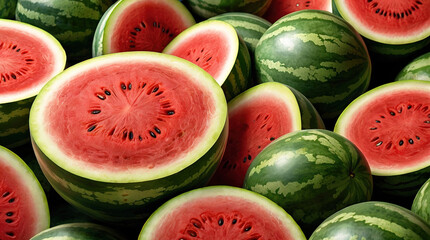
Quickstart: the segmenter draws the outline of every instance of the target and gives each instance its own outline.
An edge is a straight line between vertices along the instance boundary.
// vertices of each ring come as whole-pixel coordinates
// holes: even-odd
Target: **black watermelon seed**
[[[157,23],[155,22],[153,22],[153,26],[156,27],[157,25]]]
[[[402,140],[399,141],[399,146],[402,146],[404,143],[404,141]]]
[[[159,89],[159,87],[155,87],[152,91],[154,93],[158,91]]]
[[[415,139],[420,140],[420,137],[418,136],[415,137],[417,138]]]
[[[233,219],[232,222],[232,224],[236,224],[237,223],[237,219]]]
[[[252,159],[251,155],[249,155],[247,156],[248,160],[251,160]]]
[[[135,28],[134,29],[138,32],[142,31],[141,30],[141,29],[137,27]]]
[[[413,144],[414,143],[413,139],[410,139],[407,141],[411,144]]]
[[[189,230],[186,232],[192,237],[196,237],[197,235],[197,233],[195,231]]]
[[[376,130],[377,128],[376,127],[372,127],[372,128],[369,129],[371,130]]]
[[[8,196],[9,194],[10,196],[10,192],[5,192],[5,194],[4,192],[2,196],[3,198]]]
[[[21,49],[17,49],[16,52],[20,52]]]
[[[132,140],[133,138],[133,133],[134,132],[130,131],[128,137],[129,135],[129,140]]]
[[[133,84],[129,83],[128,88],[130,91],[132,89],[132,85]]]
[[[91,114],[98,114],[102,111],[100,110],[95,110],[91,111]]]
[[[271,137],[270,140],[271,141],[275,140],[275,138],[273,137]]]
[[[14,221],[11,219],[6,219],[5,222],[8,223],[12,223]]]
[[[382,145],[383,142],[381,141],[377,143],[376,146],[378,146]]]
[[[130,32],[131,34],[136,36],[138,34],[135,32]]]
[[[151,137],[156,138],[156,136],[154,132],[150,131],[149,132],[149,133]]]
[[[16,75],[13,73],[11,73],[11,77],[14,79],[16,79]]]
[[[124,83],[121,83],[121,89],[126,90],[127,87],[126,86]]]
[[[12,203],[15,201],[15,198],[10,198],[12,199],[8,199],[10,200],[7,202]]]
[[[105,89],[105,94],[109,96],[111,95],[110,91],[106,90]]]
[[[218,225],[221,226],[222,226],[224,222],[223,218],[220,218],[218,221]]]
[[[12,237],[16,235],[12,232],[6,232],[7,235]]]
[[[193,225],[197,228],[201,228],[201,227],[198,223],[194,222]]]
[[[252,227],[251,226],[247,226],[244,230],[245,232],[250,231]]]
[[[146,28],[146,26],[144,22],[142,20],[141,25],[143,28]]]
[[[89,127],[87,131],[89,132],[93,131],[96,127],[96,125],[93,125]]]
[[[409,105],[408,104],[407,109],[411,109],[412,107],[413,106]]]
[[[167,111],[167,115],[172,115],[176,113],[173,111]]]
[[[143,139],[139,134],[138,140],[139,138],[139,141],[142,141]]]
[[[224,169],[227,168],[229,161],[226,161],[223,166]],[[246,159],[246,158],[245,157],[245,159]]]
[[[105,97],[103,95],[97,94],[97,97],[102,100],[105,100]]]
[[[395,113],[392,111],[390,111],[390,115],[395,116]]]
[[[381,123],[381,121],[379,120],[375,120],[376,123]]]
[[[6,216],[13,216],[13,212],[8,212],[7,211]]]
[[[247,157],[244,157],[243,162],[245,163],[247,161]]]
[[[161,134],[161,130],[159,128],[155,127],[154,126],[154,130],[159,134]]]

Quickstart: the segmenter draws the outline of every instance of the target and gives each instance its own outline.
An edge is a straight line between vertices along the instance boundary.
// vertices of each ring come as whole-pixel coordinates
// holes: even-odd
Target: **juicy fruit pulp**
[[[5,148],[0,146],[0,207],[1,211],[0,220],[0,239],[4,240],[21,239],[29,239],[34,235],[43,230],[49,228],[49,212],[46,197],[37,179],[29,168],[17,155]]]
[[[121,0],[107,16],[106,25],[103,34],[103,54],[130,51],[150,51],[161,52],[167,44],[181,32],[195,23],[195,21],[190,12],[178,0],[164,0],[160,1],[144,0]]]
[[[281,239],[285,240],[294,239],[305,239],[304,235],[291,217],[277,205],[262,196],[243,189],[224,186],[213,186],[194,190],[183,194],[170,200],[155,211],[145,224],[142,229],[139,239],[151,240],[152,239],[162,240],[175,239],[191,239],[195,238],[204,239]]]

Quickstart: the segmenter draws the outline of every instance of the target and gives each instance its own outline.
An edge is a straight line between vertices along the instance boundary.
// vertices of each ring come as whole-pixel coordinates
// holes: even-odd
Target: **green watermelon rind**
[[[114,9],[121,1],[117,1],[107,9],[107,10],[103,15],[100,20],[96,28],[93,39],[92,46],[92,57],[95,57],[103,55],[103,43],[104,31],[106,24],[107,21],[111,14]]]
[[[215,80],[217,81],[224,91],[227,102],[245,90],[249,87],[249,80],[251,73],[251,61],[248,49],[247,49],[246,44],[239,36],[233,26],[223,21],[217,20],[210,20],[208,19],[192,26],[182,32],[177,36],[164,48],[163,53],[171,54],[177,46],[179,46],[183,43],[187,43],[188,39],[197,34],[205,33],[212,30],[222,33],[228,41],[231,48],[229,52],[226,53],[228,59],[219,75]]]
[[[428,89],[430,92],[430,82],[425,81],[413,80],[403,80],[389,83],[376,87],[364,93],[358,97],[347,106],[338,118],[334,127],[334,132],[338,133],[345,136],[346,132],[348,128],[348,123],[357,116],[357,112],[361,107],[370,103],[382,93],[389,93],[395,90],[400,90],[400,91],[408,89],[413,90],[419,90]],[[408,168],[404,167],[397,169],[390,168],[384,169],[379,169],[372,167],[372,175],[386,177],[395,176],[399,175],[412,174],[417,171],[430,171],[430,158],[426,161],[425,161],[420,165]],[[428,170],[424,169],[428,168]]]
[[[109,46],[111,45],[111,40],[110,36],[111,36],[118,22],[118,18],[123,14],[126,14],[127,9],[138,1],[134,0],[120,0],[114,4],[111,10],[111,12],[106,15],[106,19],[102,21],[104,25],[103,31],[100,31],[100,34],[103,34],[100,41],[102,46],[98,46],[96,49],[102,48],[102,54],[106,54],[111,53]],[[183,22],[190,27],[196,23],[194,18],[187,8],[178,0],[163,0],[158,2],[163,2],[168,6],[180,13],[182,18]],[[140,2],[148,1],[149,2],[153,0],[140,0]],[[100,49],[96,53],[100,54]],[[93,49],[95,48],[93,45]]]
[[[430,52],[428,52],[414,59],[403,68],[397,75],[394,81],[407,80],[421,80],[430,81]]]
[[[48,240],[57,239],[72,240],[76,239],[95,240],[103,239],[108,240],[126,240],[124,238],[110,228],[99,224],[87,222],[77,222],[75,223],[70,223],[58,225],[54,227],[49,228],[33,236],[30,240]]]
[[[21,178],[15,180],[22,183],[27,189],[32,197],[34,202],[26,202],[23,204],[34,204],[34,210],[38,212],[37,215],[38,219],[34,219],[34,224],[38,225],[35,227],[36,231],[42,231],[49,228],[50,222],[50,214],[47,197],[39,181],[34,173],[26,163],[16,154],[12,151],[0,145],[0,161],[14,169]],[[21,215],[25,216],[26,212]]]
[[[200,0],[188,0],[186,2],[189,9],[196,15],[204,19],[206,19],[228,12],[245,12],[253,14],[260,16],[264,14],[267,10],[270,5],[271,0],[230,0],[226,1]]]
[[[429,224],[430,224],[430,177],[420,188],[416,195],[415,196],[411,207],[411,211],[417,214]]]
[[[422,31],[419,31],[415,34],[410,34],[406,36],[397,36],[399,37],[386,36],[382,34],[375,33],[371,31],[371,27],[366,27],[359,23],[357,19],[355,19],[355,14],[350,11],[346,8],[344,0],[334,0],[332,1],[334,11],[352,25],[360,34],[366,38],[376,42],[391,45],[397,45],[408,44],[418,42],[427,38],[430,36],[430,19],[427,20],[427,27],[423,26]]]
[[[340,236],[344,239],[379,239],[402,240],[406,239],[423,240],[430,239],[430,226],[422,219],[417,215],[405,208],[391,203],[376,201],[368,201],[349,206],[335,213],[329,217],[322,223],[321,223],[308,240],[336,239]]]
[[[30,111],[30,132],[34,142],[48,158],[58,165],[76,175],[95,180],[111,182],[135,182],[151,180],[168,176],[177,173],[191,165],[198,159],[204,155],[215,143],[223,131],[227,117],[227,104],[224,95],[219,86],[208,73],[196,65],[177,57],[166,54],[151,52],[125,52],[106,55],[86,60],[68,68],[56,76],[44,86],[36,98]],[[125,62],[125,63],[134,61],[150,61],[173,68],[188,74],[194,79],[207,79],[201,82],[202,86],[211,89],[214,99],[214,105],[218,106],[216,115],[210,122],[218,124],[211,124],[209,129],[207,129],[208,135],[204,138],[205,142],[201,144],[201,148],[196,148],[175,166],[171,166],[144,173],[140,172],[115,173],[99,172],[95,169],[86,169],[78,164],[74,164],[66,154],[59,149],[58,144],[47,135],[46,123],[44,119],[46,109],[51,96],[67,79],[71,78],[77,74],[94,69],[95,67],[105,63]]]
[[[304,240],[306,239],[300,227],[290,215],[278,205],[269,199],[261,195],[245,189],[228,186],[210,186],[192,190],[177,196],[171,199],[158,208],[157,210],[153,212],[143,226],[138,238],[139,240],[149,239],[153,239],[150,237],[155,235],[155,231],[164,218],[168,216],[170,212],[183,204],[191,201],[194,199],[198,199],[207,196],[230,196],[243,198],[249,201],[250,200],[263,207],[274,214],[273,215],[280,219],[291,232],[293,239],[300,240]]]

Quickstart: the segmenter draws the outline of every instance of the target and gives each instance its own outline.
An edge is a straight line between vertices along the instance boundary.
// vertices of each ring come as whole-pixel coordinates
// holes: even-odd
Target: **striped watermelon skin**
[[[412,204],[411,211],[415,213],[425,220],[429,225],[430,223],[430,179],[428,179],[421,187],[415,197]]]
[[[264,33],[272,24],[268,21],[263,18],[253,14],[242,12],[229,12],[225,13],[212,17],[211,19],[224,21],[232,25],[236,30],[238,34],[245,42],[250,53],[251,57],[253,57],[257,44],[259,40]]]
[[[30,0],[18,0],[16,12],[16,16],[17,20],[28,23],[41,28],[52,34],[56,38],[57,38],[65,49],[69,60],[82,60],[91,57],[91,51],[93,36],[99,21],[104,13],[112,3],[112,0],[98,0],[94,1],[86,0],[52,0],[48,1]]]
[[[0,104],[0,145],[4,146],[8,148],[12,148],[20,146],[30,141],[29,124],[28,124],[30,108],[33,102],[34,97],[30,97],[19,101]]]
[[[337,212],[328,218],[317,228],[309,239],[310,240],[333,239],[361,239],[384,240],[388,239],[393,240],[405,240],[403,239],[423,240],[430,239],[430,226],[422,219],[417,215],[407,209],[394,204],[376,201],[369,201],[352,205]]]
[[[261,16],[265,13],[269,6],[272,0],[187,0],[186,3],[188,8],[196,15],[204,19],[228,12],[245,12]]]
[[[59,240],[64,239],[64,240],[71,239],[76,239],[97,240],[101,239],[112,240],[126,240],[121,236],[115,232],[111,229],[100,224],[83,222],[73,223],[59,225],[45,230],[32,237],[31,240],[44,240],[55,239]]]
[[[0,18],[14,19],[15,17],[15,12],[17,1],[18,0],[0,0]]]
[[[414,59],[401,70],[398,74],[395,79],[395,81],[404,80],[423,80],[430,81],[430,52],[428,52]]]
[[[324,119],[334,119],[338,117],[347,104],[365,91],[369,85],[371,73],[371,66],[369,54],[361,36],[345,21],[328,12],[319,10],[302,10],[287,15],[275,22],[262,36],[256,48],[255,55],[258,82],[278,81],[282,82],[298,90],[310,100]]]
[[[258,154],[249,167],[244,183],[245,188],[264,195],[284,208],[299,224],[307,236],[326,218],[337,211],[347,206],[360,202],[370,200],[372,193],[373,184],[369,166],[365,158],[355,145],[345,138],[328,130],[310,129],[312,130],[302,130],[286,134],[270,144]]]

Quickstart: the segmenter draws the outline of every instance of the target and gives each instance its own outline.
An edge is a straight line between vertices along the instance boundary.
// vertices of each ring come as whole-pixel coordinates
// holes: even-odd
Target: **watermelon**
[[[347,206],[360,202],[370,200],[372,193],[372,176],[366,159],[356,146],[347,139],[331,131],[322,129],[297,130],[283,135],[264,148],[255,158],[248,169],[244,182],[244,188],[266,196],[285,209],[298,223],[308,237],[318,225],[333,213]]]
[[[73,223],[59,225],[45,230],[32,237],[31,240],[40,240],[65,239],[74,239],[97,240],[103,239],[108,240],[126,240],[123,237],[109,228],[99,224],[83,222]]]
[[[317,228],[309,239],[310,240],[333,239],[361,239],[384,240],[388,239],[393,240],[403,240],[407,239],[420,240],[425,240],[430,239],[430,226],[417,215],[407,209],[397,205],[389,203],[377,201],[369,201],[352,205],[341,210],[332,215],[328,218]]]
[[[37,0],[18,0],[16,12],[16,19],[20,21],[28,23],[43,29],[50,33],[57,38],[65,49],[69,60],[80,61],[91,57],[91,47],[93,36],[99,21],[106,10],[113,2],[113,0],[47,0],[43,1]]]
[[[233,99],[228,104],[229,128],[228,140],[225,154],[215,174],[211,180],[211,184],[216,185],[229,185],[238,187],[242,187],[247,170],[253,160],[268,144],[284,134],[304,128],[324,128],[324,125],[319,115],[309,102],[310,109],[307,105],[302,105],[298,102],[307,98],[298,99],[293,91],[287,86],[281,83],[273,82],[269,82],[260,84],[249,89]],[[297,90],[295,94],[300,94]]]
[[[4,240],[21,239],[29,239],[34,235],[48,228],[49,228],[50,218],[48,205],[46,196],[38,180],[32,171],[21,158],[7,148],[0,146],[0,214],[0,239]]]
[[[403,68],[397,75],[395,79],[395,81],[404,80],[423,80],[430,81],[430,52],[428,52],[414,59]]]
[[[92,52],[92,56],[99,56],[104,54],[129,51],[150,51],[161,52],[171,40],[184,30],[195,24],[195,19],[184,5],[180,2],[176,0],[160,0],[156,1],[150,0],[119,0],[107,10],[99,22],[93,39]]]
[[[382,201],[395,201],[394,203],[410,206],[413,198],[419,189],[430,176],[430,152],[427,128],[430,111],[430,82],[414,80],[405,80],[385,84],[368,91],[353,101],[343,112],[336,122],[334,131],[344,136],[350,140],[362,151],[369,163],[374,179],[375,192]]]
[[[268,9],[262,17],[266,19],[272,23],[276,22],[279,19],[287,14],[301,10],[307,9],[324,10],[330,12],[332,11],[332,0],[272,0],[272,1]]]
[[[34,150],[39,163],[45,175],[55,190],[68,202],[85,213],[100,221],[125,223],[130,222],[136,224],[164,200],[186,190],[205,185],[213,174],[223,154],[227,139],[227,104],[221,88],[209,74],[197,66],[183,59],[165,54],[146,51],[115,53],[93,58],[71,66],[47,83],[36,98],[30,112],[30,130]]]
[[[155,211],[145,223],[138,238],[140,240],[201,239],[271,239],[294,240],[302,240],[306,239],[301,230],[294,220],[290,215],[277,205],[268,199],[260,195],[244,189],[227,186],[214,186],[197,189],[187,192],[168,201]]]
[[[191,10],[192,13],[199,17],[203,19],[203,20],[217,15],[229,12],[244,12],[253,14],[261,16],[266,12],[272,0],[186,0],[187,7]]]
[[[222,88],[228,101],[248,88],[250,84],[251,67],[250,56],[245,43],[238,35],[233,26],[225,22],[217,20],[205,20],[183,31],[170,42],[162,52],[164,53],[180,57],[189,61],[199,66],[212,75]]]
[[[430,188],[429,190],[430,182],[430,177],[421,187],[415,196],[411,207],[411,211],[415,213],[425,220],[429,225],[430,223]]]
[[[389,55],[393,60],[398,56],[411,54],[423,48],[430,43],[430,4],[424,1],[416,0],[371,0],[367,1],[345,0],[333,0],[333,12],[342,17],[354,27],[361,35],[365,37],[369,51],[385,56],[384,61],[390,61]]]
[[[258,82],[264,82],[275,81],[284,83],[299,91],[309,99],[321,115],[324,120],[334,121],[348,104],[367,89],[370,81],[371,71],[371,65],[369,55],[361,37],[348,23],[328,12],[319,10],[301,10],[287,15],[275,22],[261,37],[255,51],[255,58]]]
[[[0,0],[0,18],[13,19],[15,18],[15,12],[16,8],[17,0]]]
[[[66,56],[64,50],[58,41],[51,35],[42,29],[23,23],[14,20],[0,19],[0,60],[0,145],[10,148],[20,146],[30,141],[28,121],[30,108],[35,96],[46,82],[64,69],[66,61]]]

